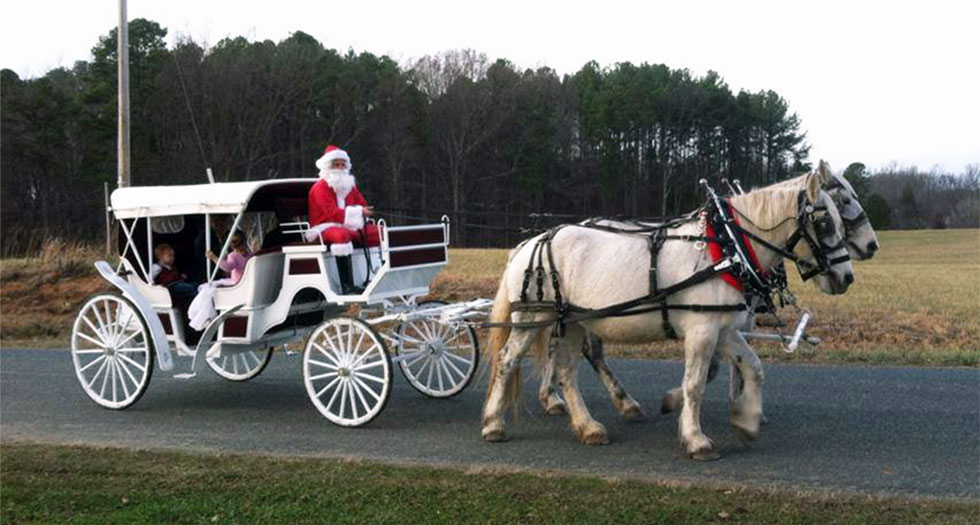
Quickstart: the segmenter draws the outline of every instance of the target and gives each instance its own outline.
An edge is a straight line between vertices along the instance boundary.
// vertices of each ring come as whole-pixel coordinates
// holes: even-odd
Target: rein
[[[665,333],[670,338],[677,338],[668,318],[668,310],[682,310],[698,312],[734,312],[748,310],[745,301],[735,304],[667,304],[667,297],[726,273],[733,273],[771,306],[773,294],[781,292],[780,278],[769,275],[760,268],[748,243],[750,239],[796,263],[804,280],[821,273],[829,273],[833,265],[849,260],[849,255],[830,259],[825,251],[832,252],[844,248],[843,240],[834,246],[825,246],[819,239],[828,226],[833,232],[833,223],[829,217],[814,218],[814,212],[827,209],[809,204],[805,191],[800,191],[796,230],[790,237],[785,247],[777,246],[740,226],[733,215],[742,214],[728,202],[724,202],[705,184],[710,196],[708,205],[687,215],[671,218],[662,223],[646,223],[639,221],[620,221],[629,224],[627,228],[601,224],[602,218],[594,218],[580,224],[558,226],[547,231],[535,241],[524,275],[519,301],[511,302],[511,310],[525,312],[555,312],[554,319],[523,322],[485,322],[482,327],[537,328],[554,325],[553,336],[564,336],[566,324],[607,317],[623,317],[661,311]],[[585,308],[566,302],[561,291],[561,278],[553,259],[552,242],[557,233],[565,227],[581,227],[624,235],[648,236],[650,245],[650,290],[648,294],[628,301],[596,309]],[[700,243],[718,243],[726,257],[679,282],[658,290],[656,276],[659,250],[666,239]],[[666,230],[694,221],[704,213],[708,215],[713,228],[713,235],[666,235]],[[801,239],[806,241],[818,262],[814,263],[797,256],[792,250]],[[544,264],[545,256],[549,267],[550,282],[554,292],[554,301],[543,301],[546,271]],[[534,302],[530,301],[528,293],[532,277],[537,287]],[[819,238],[814,238],[806,229],[806,224],[813,224]]]

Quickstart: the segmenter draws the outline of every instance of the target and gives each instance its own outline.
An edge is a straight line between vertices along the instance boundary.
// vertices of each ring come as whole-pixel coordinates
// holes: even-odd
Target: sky
[[[470,48],[487,54],[490,59],[505,58],[521,67],[549,66],[561,74],[572,73],[591,59],[606,67],[621,61],[659,63],[700,74],[716,70],[734,91],[772,89],[784,97],[799,116],[811,147],[811,160],[826,159],[836,171],[857,160],[874,169],[894,163],[955,172],[980,162],[980,45],[977,37],[980,3],[965,0],[862,1],[620,1],[578,3],[570,1],[496,0],[492,2],[437,1],[389,2],[362,0],[348,2],[281,0],[262,3],[218,0],[129,0],[129,18],[148,18],[168,29],[169,44],[182,35],[211,45],[228,36],[278,41],[301,29],[331,48],[388,55],[402,63],[450,49]],[[0,67],[13,69],[23,78],[41,76],[50,69],[90,59],[92,46],[118,22],[118,0],[5,2],[0,13]]]

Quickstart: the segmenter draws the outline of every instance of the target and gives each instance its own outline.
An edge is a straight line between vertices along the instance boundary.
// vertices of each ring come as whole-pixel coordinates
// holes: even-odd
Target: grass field
[[[975,523],[977,508],[975,503],[909,501],[837,495],[802,495],[728,487],[717,488],[675,487],[610,479],[392,466],[363,462],[242,455],[205,456],[179,453],[20,444],[4,444],[0,449],[0,520],[4,523],[380,523],[686,523],[725,522],[768,523]]]
[[[856,281],[845,296],[827,296],[810,284],[800,283],[795,271],[790,270],[791,287],[799,295],[801,304],[815,313],[808,332],[824,339],[819,347],[804,346],[793,355],[784,354],[777,345],[757,343],[757,350],[767,359],[813,362],[848,362],[958,366],[978,366],[980,356],[980,230],[882,231],[879,238],[882,248],[873,260],[855,263]],[[0,269],[0,343],[4,346],[66,346],[71,323],[81,300],[106,286],[87,263],[100,255],[93,249],[84,247],[56,245],[48,247],[39,259],[4,260]],[[493,296],[507,257],[507,249],[453,249],[448,268],[435,279],[432,289],[434,298],[454,300]],[[613,354],[632,357],[681,358],[680,346],[673,341],[640,348],[610,348]],[[794,316],[786,309],[786,320],[794,324]]]

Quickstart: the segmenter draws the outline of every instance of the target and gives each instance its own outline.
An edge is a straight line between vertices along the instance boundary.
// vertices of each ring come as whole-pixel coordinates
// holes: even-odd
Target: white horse
[[[851,257],[856,260],[871,259],[879,247],[876,234],[852,186],[843,176],[831,173],[828,164],[821,160],[815,173],[820,178],[822,187],[831,197],[838,209],[844,224],[846,246]],[[643,415],[642,409],[637,401],[626,392],[605,361],[602,340],[593,336],[584,343],[582,353],[599,376],[615,407],[625,419],[634,419]],[[555,389],[554,364],[550,360],[542,370],[539,392],[539,401],[548,414],[557,415],[565,412],[565,404]],[[661,414],[679,410],[683,402],[682,388],[671,389],[661,402]],[[750,308],[748,319],[740,331],[752,332],[755,325],[755,312]],[[710,366],[707,382],[712,382],[718,369],[718,357],[715,353]],[[741,379],[737,374],[737,367],[732,367],[732,384],[736,391]],[[785,185],[791,187],[800,184],[799,177],[771,186],[778,187]],[[606,220],[603,224],[628,228],[630,224]]]
[[[712,442],[701,431],[699,413],[709,362],[717,349],[739,368],[746,385],[733,405],[731,424],[745,439],[757,436],[762,408],[761,385],[763,379],[761,363],[737,330],[746,323],[747,311],[703,312],[673,309],[669,320],[685,345],[684,403],[679,422],[680,437],[690,458],[709,459],[717,457]],[[817,285],[828,294],[843,294],[854,278],[851,264],[844,256],[828,266],[827,258],[843,252],[842,221],[835,204],[822,189],[818,175],[799,179],[799,184],[753,191],[730,199],[746,230],[771,246],[783,247],[802,232],[818,242],[816,254],[808,243],[796,243],[790,248],[795,259],[824,268],[816,277]],[[553,262],[548,263],[549,270],[557,270],[561,279],[560,289],[569,304],[588,309],[600,309],[646,296],[649,292],[650,251],[647,239],[571,225],[555,233],[552,240]],[[505,440],[504,415],[507,406],[519,395],[520,383],[517,366],[522,356],[534,345],[539,363],[547,359],[545,340],[551,327],[533,325],[554,319],[554,313],[520,308],[525,269],[530,267],[537,238],[516,248],[502,277],[490,318],[490,323],[515,323],[510,327],[492,327],[487,350],[492,363],[490,382],[483,412],[483,438],[489,441]],[[576,365],[584,338],[592,333],[610,342],[645,343],[666,337],[660,311],[625,316],[581,319],[569,323],[555,350],[555,369],[564,393],[574,431],[585,444],[608,443],[605,427],[591,417],[578,391]],[[712,263],[694,243],[674,239],[666,241],[659,252],[657,278],[658,290],[683,281]],[[743,294],[717,277],[679,291],[666,299],[669,305],[736,305],[744,303]],[[760,270],[771,270],[783,256],[753,240]],[[815,230],[813,215],[799,209],[801,192],[808,206],[825,210],[822,224],[832,226]],[[693,221],[668,230],[669,235],[701,235]],[[554,289],[534,283],[530,287],[547,301],[554,299]]]

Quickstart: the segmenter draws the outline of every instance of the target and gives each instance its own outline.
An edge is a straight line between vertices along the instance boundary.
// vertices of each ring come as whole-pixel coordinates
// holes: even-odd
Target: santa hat
[[[323,155],[315,162],[316,167],[321,170],[328,169],[332,161],[336,159],[341,159],[345,160],[349,169],[352,167],[352,162],[347,152],[334,145],[328,145],[325,150]]]

